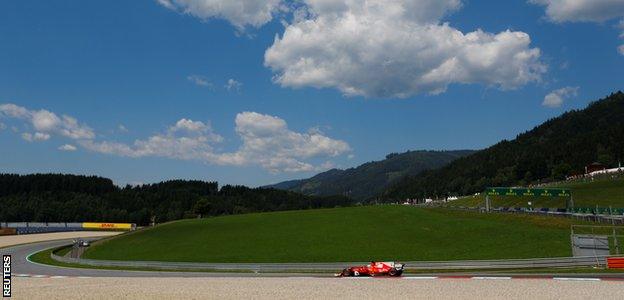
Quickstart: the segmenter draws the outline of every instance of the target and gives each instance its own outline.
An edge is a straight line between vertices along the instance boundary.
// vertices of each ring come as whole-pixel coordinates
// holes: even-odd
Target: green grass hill
[[[251,214],[176,221],[116,237],[93,245],[84,256],[93,259],[211,262],[324,262],[383,260],[442,260],[559,257],[571,255],[569,236],[570,219],[504,214],[487,214],[439,209],[426,209],[407,206],[373,206]]]

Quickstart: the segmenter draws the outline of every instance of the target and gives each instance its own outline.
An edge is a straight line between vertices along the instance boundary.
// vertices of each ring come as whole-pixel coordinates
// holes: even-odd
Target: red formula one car
[[[365,266],[357,266],[344,269],[338,276],[343,277],[371,276],[381,276],[385,275],[390,276],[401,276],[403,272],[404,268],[404,264],[393,262],[372,262]]]

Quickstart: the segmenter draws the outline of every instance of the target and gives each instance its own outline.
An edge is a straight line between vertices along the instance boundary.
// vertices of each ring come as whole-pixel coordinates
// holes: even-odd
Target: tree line
[[[338,207],[354,205],[353,200],[343,196],[314,197],[281,190],[227,185],[220,188],[217,182],[175,180],[147,185],[118,187],[109,179],[100,177],[56,174],[38,174],[28,175],[0,174],[0,221],[17,222],[33,221],[38,222],[82,222],[86,221],[119,222],[127,222],[146,225],[153,221],[160,223],[179,219],[259,212]]]

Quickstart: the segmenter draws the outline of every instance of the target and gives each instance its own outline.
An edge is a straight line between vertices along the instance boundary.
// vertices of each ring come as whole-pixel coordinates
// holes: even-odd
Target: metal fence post
[[[616,255],[620,255],[619,242],[617,238],[616,231],[615,227],[613,227],[613,231],[614,241],[615,245]]]

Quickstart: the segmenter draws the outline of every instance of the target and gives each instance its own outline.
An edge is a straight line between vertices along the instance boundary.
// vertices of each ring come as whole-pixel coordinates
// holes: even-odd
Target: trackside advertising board
[[[559,189],[555,188],[551,189],[537,188],[534,189],[530,188],[502,188],[486,188],[485,194],[489,196],[519,196],[542,197],[571,197],[570,189]]]
[[[84,222],[86,223],[82,223],[82,228],[87,229],[91,229],[110,230],[131,230],[133,226],[129,223],[102,223],[88,222]]]

